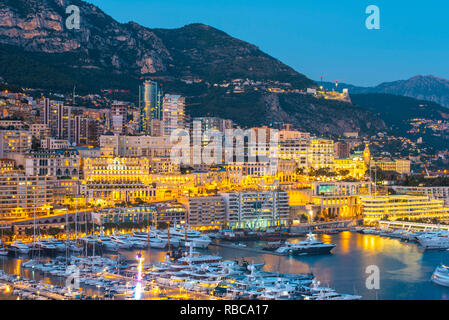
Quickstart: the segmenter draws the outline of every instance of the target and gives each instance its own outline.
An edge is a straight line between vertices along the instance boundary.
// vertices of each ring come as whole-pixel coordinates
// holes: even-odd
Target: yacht
[[[449,249],[449,237],[445,234],[433,234],[431,235],[426,235],[418,237],[418,241],[420,245],[427,249]]]
[[[207,236],[206,236],[195,230],[191,229],[186,229],[182,227],[175,227],[177,226],[170,228],[170,234],[176,237],[180,238],[181,244],[182,246],[186,246],[186,242],[189,245],[193,245],[194,248],[207,248],[210,243],[211,243],[211,239]]]
[[[279,247],[275,252],[279,254],[292,255],[298,255],[319,254],[327,254],[337,245],[333,244],[326,244],[315,239],[315,236],[311,233],[309,233],[306,240],[294,244],[286,242],[284,246]]]
[[[115,235],[111,235],[110,238],[112,241],[118,244],[120,249],[131,249],[133,246],[132,242],[130,242],[128,237],[124,236]]]
[[[29,253],[30,249],[31,248],[20,241],[14,241],[10,246],[10,251],[12,251],[14,253],[18,253],[25,254]]]
[[[446,266],[442,264],[441,265],[437,267],[432,275],[430,280],[434,283],[435,283],[442,286],[449,287],[449,267]]]
[[[65,252],[66,250],[66,244],[62,241],[56,240],[58,239],[51,238],[47,240],[47,243],[53,245],[55,248],[57,252]]]
[[[105,236],[101,236],[99,237],[98,238],[98,242],[103,245],[102,246],[104,250],[109,251],[115,252],[119,250],[119,245],[111,240],[109,237]]]
[[[52,244],[48,241],[44,239],[40,239],[42,240],[37,240],[34,244],[36,248],[49,252],[55,252],[56,250],[56,246]]]

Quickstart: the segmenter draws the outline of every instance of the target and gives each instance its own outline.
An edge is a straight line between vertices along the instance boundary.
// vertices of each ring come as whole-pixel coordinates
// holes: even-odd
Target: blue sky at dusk
[[[337,80],[358,85],[375,85],[381,82],[406,79],[418,74],[426,75],[431,74],[449,79],[449,1],[437,0],[428,1],[380,0],[365,1],[361,0],[323,0],[319,1],[287,0],[272,1],[264,0],[158,0],[88,0],[120,22],[134,21],[149,28],[177,28],[192,23],[200,22],[222,30],[232,36],[257,45],[263,51],[317,81],[324,74],[327,81]],[[365,8],[369,5],[377,5],[380,9],[380,30],[368,30],[365,26],[366,15]]]

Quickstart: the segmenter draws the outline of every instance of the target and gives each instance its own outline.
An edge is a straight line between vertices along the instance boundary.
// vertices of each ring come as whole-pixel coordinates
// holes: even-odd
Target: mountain
[[[77,93],[98,93],[101,88],[112,88],[129,89],[136,99],[138,85],[145,79],[152,78],[161,83],[165,92],[186,95],[189,106],[187,112],[193,115],[214,115],[232,119],[242,126],[269,124],[278,121],[291,123],[301,129],[320,134],[336,135],[348,131],[374,132],[385,129],[385,123],[370,112],[347,103],[317,99],[297,93],[278,94],[269,92],[268,87],[282,86],[293,89],[303,89],[316,86],[315,82],[260,50],[256,46],[232,37],[210,26],[196,23],[176,29],[149,29],[132,22],[121,24],[95,6],[80,0],[0,0],[0,75],[8,84],[61,92],[70,92],[76,84]],[[80,29],[68,30],[65,26],[66,8],[73,4],[80,8],[81,22]],[[247,79],[259,84],[257,88],[253,86],[237,93],[218,84],[229,83],[235,79]]]
[[[442,106],[436,103],[424,100],[418,100],[413,98],[396,95],[373,93],[368,94],[351,94],[351,98],[352,102],[367,110],[372,112],[384,120],[391,131],[399,136],[408,137],[416,141],[417,138],[422,137],[429,144],[440,149],[447,149],[449,142],[449,133],[445,132],[440,133],[436,133],[429,128],[423,130],[422,128],[417,132],[412,130],[411,122],[425,122],[421,120],[412,121],[415,119],[425,119],[432,122],[434,126],[440,121],[449,121],[449,109]]]
[[[382,83],[373,88],[373,92],[380,93],[392,94],[415,98],[421,100],[425,100],[434,102],[446,107],[449,107],[449,80],[437,77],[431,75],[425,76],[418,75],[407,80],[402,80]]]
[[[373,87],[360,87],[349,84],[341,83],[338,85],[338,89],[344,88],[348,88],[350,93],[356,94],[379,93],[390,94],[411,97],[420,100],[424,100],[431,101],[449,108],[449,80],[430,75],[424,76],[418,75],[406,80],[401,80],[390,82],[385,82]],[[324,82],[323,86],[328,89],[337,89],[334,83],[328,82]]]

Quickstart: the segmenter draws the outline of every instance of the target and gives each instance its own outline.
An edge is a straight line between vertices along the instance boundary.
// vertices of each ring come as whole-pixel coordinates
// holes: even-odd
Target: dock
[[[27,285],[9,282],[5,281],[1,281],[2,284],[6,284],[12,288],[11,292],[15,289],[20,289],[18,290],[26,291],[35,295],[44,297],[53,300],[66,300],[69,298],[68,297],[55,293],[40,290]]]

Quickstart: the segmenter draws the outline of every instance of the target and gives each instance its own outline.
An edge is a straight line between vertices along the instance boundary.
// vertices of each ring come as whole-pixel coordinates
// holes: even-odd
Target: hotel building
[[[97,158],[88,158],[84,159],[84,179],[81,188],[81,192],[87,196],[89,202],[97,202],[99,206],[111,203],[130,202],[140,199],[144,201],[154,200],[156,194],[155,190],[150,183],[150,160],[146,158],[128,157],[101,157]]]

